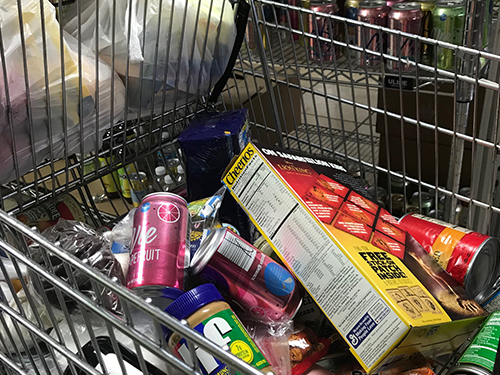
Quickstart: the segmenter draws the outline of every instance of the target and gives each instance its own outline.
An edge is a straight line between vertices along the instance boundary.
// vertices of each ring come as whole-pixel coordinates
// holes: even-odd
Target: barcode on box
[[[239,267],[243,269],[247,272],[250,268],[256,256],[256,250],[250,246],[244,243],[239,238],[234,235],[229,231],[227,231],[224,241],[222,242],[217,251],[223,256]]]

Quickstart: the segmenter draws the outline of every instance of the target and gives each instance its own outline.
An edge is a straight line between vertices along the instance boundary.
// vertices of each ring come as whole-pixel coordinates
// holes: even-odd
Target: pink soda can
[[[381,66],[381,58],[380,54],[385,52],[385,36],[381,30],[364,26],[358,26],[357,33],[357,42],[358,46],[364,48],[360,55],[359,63],[361,67],[374,68]],[[357,20],[366,23],[376,26],[387,27],[387,17],[390,10],[385,1],[377,0],[366,0],[359,3],[357,15]]]
[[[175,194],[162,192],[150,194],[145,197],[135,212],[131,245],[130,264],[127,275],[127,287],[140,294],[141,290],[150,291],[156,287],[163,289],[167,287],[182,289],[184,288],[190,261],[189,243],[190,237],[189,222],[190,218],[186,201],[181,197]]]
[[[227,228],[221,228],[214,231],[204,240],[194,256],[191,265],[192,273],[206,283],[211,283],[246,312],[263,319],[275,321],[285,318],[292,319],[300,307],[302,302],[303,290],[294,276],[285,268]]]

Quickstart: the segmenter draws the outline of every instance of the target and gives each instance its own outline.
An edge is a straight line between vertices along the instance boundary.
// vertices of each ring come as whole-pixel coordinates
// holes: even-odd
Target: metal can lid
[[[386,7],[387,5],[386,1],[378,0],[366,0],[359,3],[359,8],[371,8],[369,9],[375,8]]]
[[[431,207],[433,202],[433,198],[429,193],[425,192],[421,192],[421,193],[417,191],[417,192],[413,193],[411,200],[411,203],[415,205],[421,205],[422,208],[429,208]]]
[[[155,192],[145,196],[142,201],[144,202],[146,199],[150,199],[156,197],[169,197],[178,199],[182,201],[187,207],[187,201],[181,196],[180,195],[168,192]]]
[[[195,253],[191,262],[191,272],[195,275],[201,272],[208,263],[217,250],[218,247],[223,240],[228,229],[229,228],[219,228],[211,232],[202,242],[200,246]]]
[[[496,282],[500,275],[500,260],[499,256],[500,250],[500,241],[493,237],[487,237],[480,245],[475,252],[471,260],[464,279],[465,290],[474,298],[482,291],[491,287]]]
[[[399,11],[404,11],[419,10],[421,9],[421,5],[419,3],[413,2],[406,2],[404,3],[397,3],[391,6],[393,7],[390,7],[394,10]]]
[[[436,1],[436,7],[446,8],[450,8],[459,7],[465,6],[465,0],[441,0]]]
[[[141,172],[142,171],[138,172],[134,172],[130,174],[130,180],[133,181],[141,181],[145,180],[147,176],[145,172]]]
[[[459,189],[459,194],[464,196],[466,197],[470,197],[471,192],[471,188],[469,187],[463,187]]]

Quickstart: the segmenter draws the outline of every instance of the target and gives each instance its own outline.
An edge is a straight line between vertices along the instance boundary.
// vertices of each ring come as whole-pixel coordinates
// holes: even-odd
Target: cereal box
[[[250,143],[228,167],[223,176],[223,182],[285,264],[297,277],[323,312],[350,346],[350,350],[367,372],[371,373],[394,367],[419,353],[433,358],[458,348],[482,321],[486,313],[476,302],[467,296],[463,288],[445,272],[438,265],[412,237],[399,227],[397,221],[385,210],[372,200],[364,189],[339,165],[333,162],[268,147],[259,147]]]

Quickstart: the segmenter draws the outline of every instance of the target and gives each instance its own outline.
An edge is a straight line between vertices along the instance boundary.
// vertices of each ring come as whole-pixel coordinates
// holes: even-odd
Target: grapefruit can
[[[135,212],[131,244],[130,264],[127,276],[127,288],[134,289],[150,290],[155,288],[162,289],[169,287],[183,289],[185,285],[190,259],[189,243],[190,235],[189,214],[186,201],[176,194],[161,192],[147,195]]]
[[[498,239],[467,229],[452,225],[442,221],[415,213],[404,215],[399,223],[401,228],[409,232],[439,264],[464,287],[471,297],[475,298],[482,292],[491,288],[500,276],[500,243]]]

